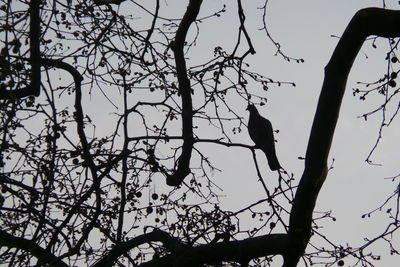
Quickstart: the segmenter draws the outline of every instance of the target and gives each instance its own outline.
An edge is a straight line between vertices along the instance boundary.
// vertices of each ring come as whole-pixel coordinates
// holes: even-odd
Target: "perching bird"
[[[275,142],[274,138],[272,125],[270,121],[260,115],[258,111],[254,105],[248,105],[247,109],[250,113],[249,117],[248,126],[249,135],[255,144],[257,148],[261,149],[265,154],[267,158],[270,169],[273,171],[280,169],[281,167],[277,158],[275,148]]]

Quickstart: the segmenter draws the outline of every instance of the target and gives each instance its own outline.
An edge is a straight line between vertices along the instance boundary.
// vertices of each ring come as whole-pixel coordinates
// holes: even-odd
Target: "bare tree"
[[[129,265],[150,266],[266,266],[278,255],[283,256],[285,267],[296,266],[302,257],[307,262],[314,263],[324,258],[325,263],[343,265],[345,257],[354,257],[362,266],[373,265],[374,255],[364,255],[363,250],[380,238],[389,242],[392,253],[399,254],[391,240],[386,238],[398,230],[398,205],[392,213],[391,220],[384,233],[356,248],[337,245],[318,232],[318,222],[312,212],[328,171],[327,160],[349,71],[361,46],[368,36],[390,38],[392,48],[387,57],[388,65],[399,64],[395,54],[398,44],[400,11],[370,8],[357,11],[344,32],[325,70],[325,76],[305,158],[305,170],[297,186],[295,178],[283,169],[279,171],[279,185],[272,191],[266,187],[255,154],[256,149],[253,145],[233,141],[233,135],[246,127],[246,121],[238,111],[237,103],[241,103],[243,110],[249,103],[263,105],[266,100],[259,88],[266,90],[273,85],[295,85],[290,82],[278,81],[249,70],[246,59],[256,53],[246,22],[245,10],[241,0],[236,1],[238,27],[232,51],[222,46],[214,47],[212,57],[196,64],[189,58],[201,35],[202,23],[211,23],[226,12],[226,7],[201,13],[203,0],[190,0],[181,18],[168,17],[162,13],[165,2],[157,0],[149,2],[115,0],[81,1],[21,1],[4,2],[1,7],[0,108],[1,115],[0,180],[2,191],[0,197],[0,262],[12,266],[73,266],[80,265],[103,266]],[[266,197],[238,211],[222,210],[212,174],[219,169],[208,158],[208,151],[202,148],[202,144],[238,148],[252,152],[256,173],[265,191]],[[384,106],[397,94],[396,84],[397,72],[391,71],[371,90],[355,90],[354,95],[361,94],[363,98],[375,91],[387,96]],[[299,63],[304,60],[286,56],[267,30],[265,19],[268,0],[261,8],[266,37],[270,39],[283,59]],[[264,222],[244,230],[239,218],[247,214]],[[312,244],[313,251],[306,250],[312,235],[321,237],[327,246]],[[213,133],[214,138],[203,137],[203,126]],[[96,116],[88,115],[94,107]],[[398,191],[390,197],[399,199]],[[261,208],[263,212],[255,212],[254,207]],[[328,212],[321,217],[331,217]]]

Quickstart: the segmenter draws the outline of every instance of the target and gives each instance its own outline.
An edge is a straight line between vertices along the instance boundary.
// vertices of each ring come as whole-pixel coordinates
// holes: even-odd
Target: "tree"
[[[328,156],[348,75],[356,56],[367,36],[390,38],[392,46],[387,58],[389,66],[399,63],[395,54],[398,44],[400,11],[374,8],[363,9],[356,13],[343,34],[325,70],[325,76],[305,158],[305,170],[299,182],[286,170],[278,172],[278,184],[273,190],[266,185],[262,167],[266,162],[257,161],[255,146],[237,141],[234,135],[246,127],[246,120],[238,110],[244,110],[249,103],[264,105],[267,100],[262,92],[272,86],[294,86],[292,82],[277,81],[253,71],[245,61],[256,52],[246,22],[245,10],[240,0],[236,1],[237,19],[237,39],[232,49],[216,46],[210,59],[191,59],[201,39],[203,25],[223,16],[228,7],[201,13],[205,4],[200,0],[188,0],[187,10],[177,10],[180,20],[163,13],[166,3],[114,0],[76,1],[45,1],[33,0],[2,4],[2,32],[0,105],[1,115],[1,201],[0,261],[11,266],[71,266],[80,265],[105,266],[124,265],[155,266],[202,266],[207,265],[262,266],[270,263],[277,254],[283,257],[285,267],[296,266],[301,258],[310,263],[321,262],[342,266],[345,258],[354,258],[362,265],[372,265],[376,255],[363,253],[365,248],[379,239],[387,240],[393,254],[399,254],[389,236],[398,230],[398,206],[388,213],[392,220],[384,233],[356,248],[341,246],[319,233],[317,220],[313,214],[316,200],[328,173]],[[208,148],[217,146],[251,151],[256,174],[265,191],[266,197],[242,209],[231,211],[222,209],[214,178],[218,169],[209,158]],[[377,83],[376,90],[353,92],[365,97],[375,91],[386,96],[383,107],[393,102],[398,90],[396,86],[397,71],[390,67],[390,73]],[[267,5],[266,0],[261,7],[265,33],[285,60],[300,63],[304,60],[286,56],[268,31],[265,20]],[[321,237],[330,248],[321,243],[310,251],[305,250],[312,235]],[[240,220],[248,215],[263,222],[243,229]],[[328,211],[321,217],[332,218]],[[398,191],[389,198],[399,198]]]

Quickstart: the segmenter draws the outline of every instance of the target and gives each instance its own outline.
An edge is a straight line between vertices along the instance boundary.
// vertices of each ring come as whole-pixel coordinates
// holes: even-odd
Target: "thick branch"
[[[208,244],[195,247],[188,246],[182,243],[177,239],[165,232],[157,229],[150,233],[141,235],[126,242],[124,242],[115,247],[106,255],[96,263],[92,267],[105,266],[114,266],[117,259],[130,250],[143,244],[153,242],[161,242],[167,250],[169,254],[161,258],[152,260],[139,266],[147,267],[152,266],[195,266],[206,263],[212,263],[218,261],[232,261],[239,262],[248,261],[254,258],[270,255],[283,254],[287,246],[287,234],[273,234],[237,241],[232,241]]]
[[[159,242],[163,243],[164,247],[168,249],[168,251],[172,251],[174,252],[183,248],[181,247],[185,246],[176,239],[165,232],[160,230],[155,230],[150,233],[144,234],[132,239],[129,241],[120,243],[119,245],[115,247],[105,256],[97,262],[91,267],[101,267],[114,266],[116,259],[130,250],[143,244],[153,242]]]
[[[33,241],[18,237],[16,237],[0,229],[0,247],[5,246],[11,248],[17,248],[26,251],[30,253],[38,259],[39,259],[41,263],[46,263],[52,266],[69,266],[48,251],[38,245]]]
[[[199,12],[202,0],[190,0],[188,7],[176,33],[175,40],[171,46],[174,52],[177,75],[179,85],[178,89],[182,99],[182,133],[184,141],[183,140],[182,153],[178,160],[178,164],[177,168],[172,175],[168,175],[167,180],[167,184],[171,186],[179,186],[190,172],[190,160],[193,147],[193,113],[190,81],[187,75],[187,71],[186,62],[184,56],[184,47],[186,36],[190,26],[195,20]]]
[[[283,254],[287,246],[287,234],[271,234],[258,237],[237,241],[222,242],[192,247],[166,256],[140,265],[142,267],[150,267],[155,266],[159,267],[184,266],[197,266],[201,264],[212,264],[213,262],[224,261],[245,262],[255,258],[270,255]]]
[[[355,14],[342,36],[330,60],[325,69],[325,76],[311,132],[306,155],[305,164],[305,169],[299,184],[291,211],[290,222],[288,253],[284,256],[284,267],[295,267],[303,254],[310,238],[311,232],[312,215],[319,192],[325,180],[327,173],[327,160],[340,109],[342,99],[344,94],[347,78],[353,63],[364,41],[368,36],[373,35],[384,37],[396,37],[400,36],[400,11],[387,10],[376,8],[367,8],[359,11]]]

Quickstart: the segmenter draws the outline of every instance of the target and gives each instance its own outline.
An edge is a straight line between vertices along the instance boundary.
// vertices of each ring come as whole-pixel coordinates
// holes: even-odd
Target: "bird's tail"
[[[266,156],[268,161],[268,164],[271,170],[273,171],[277,170],[281,168],[280,164],[278,160],[275,151],[274,153],[268,152],[270,153],[265,153]]]

